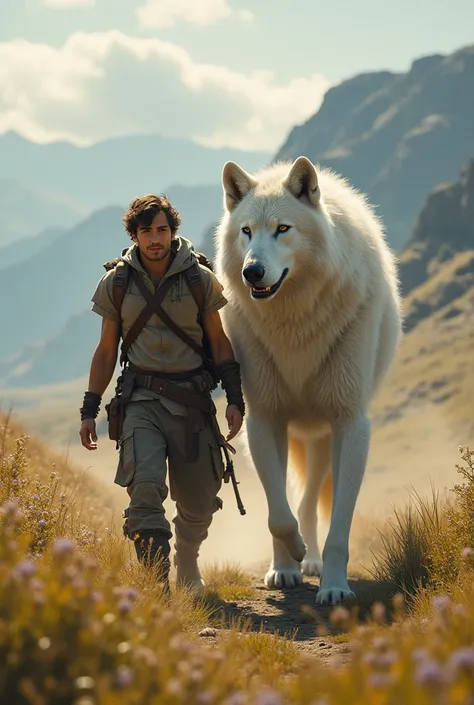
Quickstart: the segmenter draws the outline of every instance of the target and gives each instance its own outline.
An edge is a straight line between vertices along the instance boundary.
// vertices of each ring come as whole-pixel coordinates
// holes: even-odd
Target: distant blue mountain
[[[79,199],[71,198],[64,196],[62,191],[53,192],[45,186],[39,178],[36,184],[28,185],[21,179],[11,178],[11,173],[8,178],[0,178],[0,247],[29,238],[36,235],[46,228],[65,228],[73,226],[89,214],[89,209],[80,203]],[[14,170],[13,164],[5,163],[0,156],[0,171],[10,172]]]
[[[88,147],[79,147],[67,142],[56,142],[45,144],[32,143],[13,131],[0,135],[0,177],[15,178],[34,188],[39,184],[52,191],[64,195],[95,210],[108,205],[124,205],[137,196],[151,192],[161,192],[173,184],[188,186],[219,185],[223,164],[228,160],[242,161],[248,169],[253,170],[263,166],[272,156],[267,152],[255,152],[232,149],[214,149],[203,147],[189,140],[170,139],[157,135],[135,135],[103,141]]]

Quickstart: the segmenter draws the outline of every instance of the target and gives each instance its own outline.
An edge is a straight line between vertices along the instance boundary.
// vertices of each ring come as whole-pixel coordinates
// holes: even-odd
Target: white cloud
[[[242,21],[252,21],[255,17],[254,13],[253,13],[249,10],[245,9],[238,12],[238,15]]]
[[[48,7],[56,8],[61,9],[66,9],[80,7],[87,7],[94,6],[96,0],[43,0],[43,4]]]
[[[60,47],[17,40],[0,44],[0,132],[13,128],[36,142],[65,138],[84,145],[105,138],[134,133],[159,133],[168,137],[193,139],[203,144],[275,151],[293,125],[307,119],[319,106],[329,83],[319,74],[296,78],[287,83],[276,83],[270,71],[257,71],[249,75],[216,65],[196,63],[181,46],[159,40],[130,37],[117,30],[103,33],[75,33]]]
[[[173,26],[179,19],[202,26],[213,24],[237,14],[241,20],[247,21],[253,19],[253,13],[247,10],[243,10],[236,13],[227,0],[146,0],[145,4],[138,9],[138,14],[141,24],[147,27],[160,28]]]

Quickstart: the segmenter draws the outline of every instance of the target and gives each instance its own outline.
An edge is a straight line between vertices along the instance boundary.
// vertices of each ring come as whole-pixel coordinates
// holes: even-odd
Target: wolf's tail
[[[305,446],[304,442],[289,435],[289,459],[290,481],[295,481],[300,492],[305,488],[307,467]],[[318,520],[329,524],[331,514],[333,490],[332,481],[332,475],[330,471],[322,486],[320,491],[317,509],[318,513]],[[322,456],[321,461],[325,462]]]

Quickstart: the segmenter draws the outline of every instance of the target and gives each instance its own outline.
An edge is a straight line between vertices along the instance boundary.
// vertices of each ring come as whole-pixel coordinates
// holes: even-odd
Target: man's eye
[[[277,232],[281,233],[285,232],[289,230],[291,226],[284,224],[280,224],[277,229]]]
[[[242,228],[242,232],[249,236],[251,235],[251,231],[249,227],[247,226],[243,227]]]

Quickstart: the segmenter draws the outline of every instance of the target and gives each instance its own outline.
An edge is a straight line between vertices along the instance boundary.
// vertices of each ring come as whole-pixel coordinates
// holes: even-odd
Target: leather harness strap
[[[179,338],[189,346],[198,354],[203,358],[204,352],[203,347],[198,344],[175,323],[161,306],[161,302],[164,296],[158,297],[157,295],[162,289],[171,277],[167,280],[158,288],[157,293],[153,296],[141,278],[138,272],[134,270],[132,274],[140,290],[148,305]],[[180,276],[177,274],[172,276],[175,277]]]
[[[172,286],[178,275],[173,275],[166,279],[158,288],[153,295],[149,292],[145,284],[141,280],[140,276],[137,272],[136,281],[143,286],[147,293],[146,304],[128,331],[123,340],[121,350],[120,363],[123,364],[127,359],[127,353],[130,347],[146,324],[148,320],[155,311],[155,306],[160,306],[161,301],[163,300],[167,292]]]

